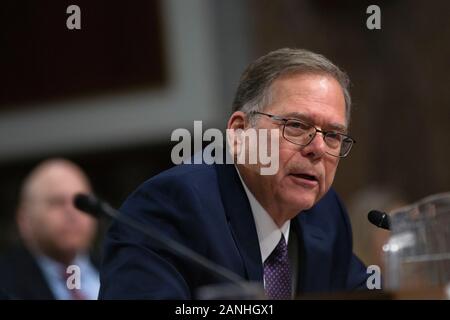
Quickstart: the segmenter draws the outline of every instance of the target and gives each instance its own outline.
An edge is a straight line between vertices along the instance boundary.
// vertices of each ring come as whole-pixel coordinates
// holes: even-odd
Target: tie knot
[[[287,259],[288,252],[286,243],[283,233],[277,245],[272,252],[266,261],[268,260],[279,261]]]

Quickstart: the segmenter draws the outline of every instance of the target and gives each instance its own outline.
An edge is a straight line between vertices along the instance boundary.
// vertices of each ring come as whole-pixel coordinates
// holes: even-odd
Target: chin
[[[298,194],[300,193],[296,192],[294,193],[288,194],[282,199],[287,203],[289,203],[289,207],[295,208],[295,211],[299,212],[301,211],[310,209],[316,202],[317,196],[316,194],[304,194],[300,195]]]
[[[61,247],[68,251],[74,251],[78,252],[79,251],[83,248],[85,247],[85,245],[84,241],[79,240],[73,241],[66,241]]]

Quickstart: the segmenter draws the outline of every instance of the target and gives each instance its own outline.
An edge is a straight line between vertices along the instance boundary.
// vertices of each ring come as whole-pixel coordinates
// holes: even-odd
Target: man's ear
[[[238,129],[244,130],[248,124],[247,118],[245,113],[241,111],[235,111],[230,117],[227,124],[227,129],[239,130]]]
[[[240,153],[242,144],[241,133],[245,130],[248,125],[247,117],[245,113],[241,111],[235,111],[230,117],[227,124],[227,139],[226,143],[228,144],[232,156],[236,156]]]

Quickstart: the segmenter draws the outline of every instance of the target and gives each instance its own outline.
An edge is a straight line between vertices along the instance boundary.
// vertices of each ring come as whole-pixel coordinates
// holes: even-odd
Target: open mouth
[[[292,174],[293,176],[307,180],[312,181],[317,181],[317,178],[315,176],[306,174]]]

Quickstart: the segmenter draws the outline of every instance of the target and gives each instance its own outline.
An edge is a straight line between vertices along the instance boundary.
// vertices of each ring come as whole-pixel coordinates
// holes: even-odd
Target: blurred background
[[[14,220],[21,182],[35,165],[47,157],[62,157],[72,160],[84,169],[91,180],[96,193],[117,207],[140,184],[152,176],[171,166],[170,151],[175,142],[170,141],[171,132],[178,127],[193,130],[193,120],[203,120],[203,129],[210,127],[225,128],[235,90],[241,73],[248,63],[269,51],[282,47],[305,48],[325,55],[349,74],[354,105],[350,133],[357,141],[349,157],[341,162],[334,186],[348,206],[353,224],[355,250],[367,264],[380,263],[377,252],[387,235],[366,222],[367,211],[374,208],[389,210],[431,194],[450,190],[450,126],[448,122],[450,118],[450,1],[392,0],[388,1],[334,0],[177,0],[112,2],[103,0],[31,1],[3,0],[0,9],[0,177],[0,252],[19,240]],[[81,30],[68,30],[66,9],[71,3],[81,7]],[[366,9],[372,3],[381,7],[381,30],[368,30]],[[98,238],[102,237],[107,222],[103,222]]]

